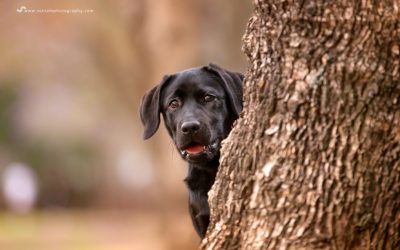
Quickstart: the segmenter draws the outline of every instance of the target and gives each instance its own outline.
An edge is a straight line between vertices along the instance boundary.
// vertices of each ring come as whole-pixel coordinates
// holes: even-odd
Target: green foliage
[[[16,98],[16,92],[14,88],[7,85],[6,85],[0,89],[0,145],[7,146],[11,146],[13,140],[12,139],[12,109],[12,105],[14,102]]]

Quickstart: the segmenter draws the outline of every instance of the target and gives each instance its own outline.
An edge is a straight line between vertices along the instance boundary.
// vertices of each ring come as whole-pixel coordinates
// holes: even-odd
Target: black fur
[[[242,109],[242,84],[243,76],[239,73],[228,71],[214,64],[207,66],[189,69],[175,74],[165,76],[161,83],[146,93],[143,97],[140,110],[140,116],[145,128],[144,139],[150,138],[158,129],[160,122],[160,114],[162,114],[166,128],[182,158],[189,163],[188,175],[185,179],[189,192],[189,210],[194,227],[201,238],[205,236],[209,222],[210,213],[208,203],[208,192],[213,185],[219,164],[220,148],[221,142],[229,133],[233,123],[238,117]]]

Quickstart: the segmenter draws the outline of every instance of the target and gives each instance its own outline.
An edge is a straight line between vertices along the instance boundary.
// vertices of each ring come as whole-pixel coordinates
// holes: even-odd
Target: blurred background
[[[142,140],[143,129],[138,114],[140,99],[145,91],[158,84],[163,75],[213,62],[231,70],[245,72],[246,60],[241,51],[241,39],[252,9],[251,1],[235,0],[120,0],[116,1],[14,0],[0,2],[0,244],[0,250],[53,250],[74,249],[119,250],[123,249],[146,250],[183,250],[196,249],[199,240],[193,229],[187,210],[187,191],[183,181],[188,167],[180,158],[162,125],[154,137],[147,141]]]

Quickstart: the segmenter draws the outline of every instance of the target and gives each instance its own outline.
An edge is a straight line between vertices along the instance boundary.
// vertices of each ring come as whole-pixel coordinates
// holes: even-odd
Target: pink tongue
[[[190,154],[196,154],[200,153],[204,151],[204,146],[200,144],[196,144],[196,145],[189,146],[189,147],[185,149],[186,152]]]

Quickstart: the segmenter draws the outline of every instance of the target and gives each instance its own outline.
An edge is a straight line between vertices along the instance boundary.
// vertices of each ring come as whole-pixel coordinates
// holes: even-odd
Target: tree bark
[[[246,30],[243,49],[249,60],[249,66],[244,85],[244,111],[223,146],[219,172],[209,196],[212,217],[208,232],[200,248],[204,250],[219,249],[229,250],[246,249],[400,249],[400,26],[400,0],[333,1],[313,0],[294,1],[276,0],[254,0],[255,10]]]

